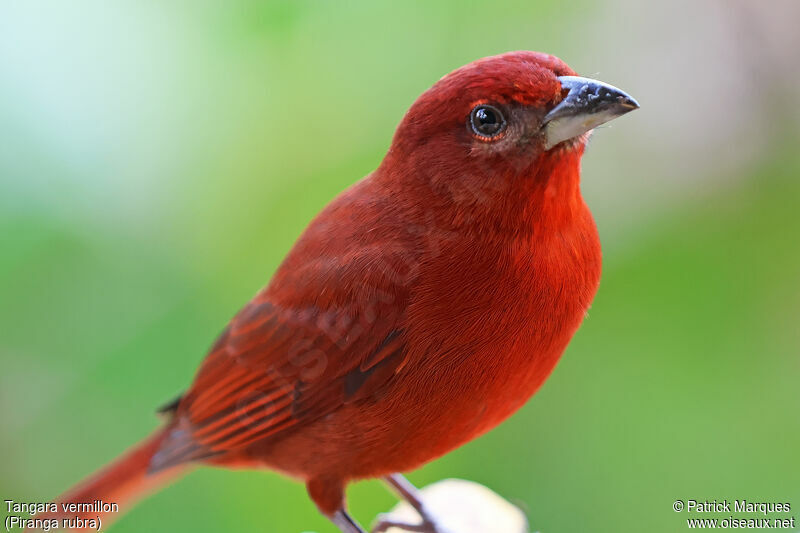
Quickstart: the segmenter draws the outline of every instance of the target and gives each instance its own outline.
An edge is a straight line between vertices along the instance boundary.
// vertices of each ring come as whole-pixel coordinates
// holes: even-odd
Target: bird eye
[[[495,107],[485,104],[476,106],[471,112],[469,119],[471,127],[474,133],[480,137],[488,140],[496,137],[506,128],[506,121],[501,111]]]

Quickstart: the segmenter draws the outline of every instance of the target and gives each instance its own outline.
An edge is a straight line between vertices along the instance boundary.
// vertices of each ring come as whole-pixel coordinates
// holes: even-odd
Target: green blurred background
[[[591,313],[554,374],[534,400],[500,428],[409,476],[419,485],[455,476],[482,482],[527,510],[533,529],[548,533],[599,531],[683,532],[686,516],[671,509],[674,499],[789,501],[800,516],[800,209],[800,39],[796,30],[800,5],[794,0],[742,0],[643,2],[637,0],[489,2],[265,2],[252,0],[186,2],[0,1],[0,497],[46,501],[155,428],[154,409],[187,386],[204,352],[228,319],[268,278],[308,221],[332,196],[377,166],[403,113],[418,95],[446,72],[479,57],[519,48],[557,54],[579,72],[621,86],[639,99],[642,109],[596,132],[584,161],[584,192],[601,228],[605,260],[603,280]],[[302,486],[272,473],[201,469],[139,505],[113,527],[117,533],[145,531],[334,532],[309,501]],[[375,482],[353,485],[348,494],[352,512],[365,524],[395,499]]]

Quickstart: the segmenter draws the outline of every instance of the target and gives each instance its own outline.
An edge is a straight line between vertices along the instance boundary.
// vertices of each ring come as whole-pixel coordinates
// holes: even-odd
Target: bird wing
[[[241,448],[256,441],[268,438],[302,422],[322,417],[343,405],[370,396],[386,383],[403,363],[404,345],[398,309],[405,307],[397,299],[385,304],[373,301],[368,305],[332,308],[324,311],[316,308],[289,308],[272,303],[266,293],[262,293],[241,310],[220,336],[201,367],[192,386],[180,401],[176,411],[174,428],[151,463],[151,471]]]
[[[180,401],[167,407],[172,429],[151,461],[150,470],[237,450],[255,442],[276,438],[292,429],[328,415],[344,405],[378,396],[404,364],[407,356],[404,327],[411,290],[427,246],[425,226],[408,223],[409,216],[382,182],[366,179],[353,185],[324,209],[299,238],[267,286],[235,316],[217,340],[199,370],[192,385]]]

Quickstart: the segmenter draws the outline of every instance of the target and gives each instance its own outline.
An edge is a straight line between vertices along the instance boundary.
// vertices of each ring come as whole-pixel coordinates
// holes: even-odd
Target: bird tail
[[[90,520],[97,520],[104,529],[139,500],[183,472],[187,465],[179,465],[154,472],[148,472],[152,458],[169,432],[168,426],[159,430],[111,463],[63,494],[54,502],[58,507],[57,511],[37,514],[34,518],[50,520],[56,518],[60,529],[96,529],[97,525],[86,524]]]

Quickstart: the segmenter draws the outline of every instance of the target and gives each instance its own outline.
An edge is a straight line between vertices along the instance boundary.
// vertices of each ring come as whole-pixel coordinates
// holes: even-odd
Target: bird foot
[[[419,533],[443,533],[436,525],[433,521],[427,518],[417,524],[412,524],[395,520],[386,515],[379,515],[375,525],[371,528],[371,533],[384,533],[390,529],[395,528],[405,531]]]

